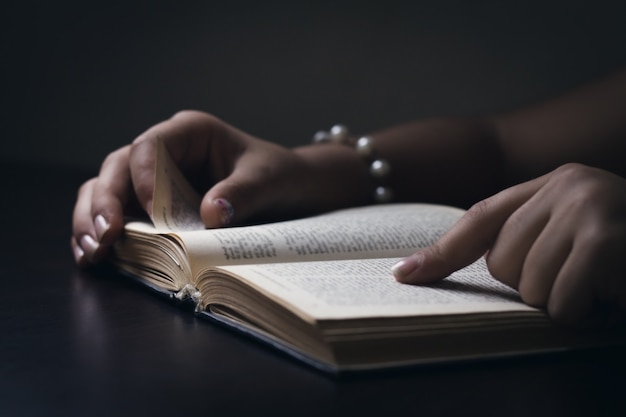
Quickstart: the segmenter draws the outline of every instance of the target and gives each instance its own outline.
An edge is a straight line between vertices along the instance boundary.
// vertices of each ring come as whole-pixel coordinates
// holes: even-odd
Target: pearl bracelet
[[[339,124],[334,126],[328,131],[318,131],[313,138],[313,143],[330,143],[353,146],[358,154],[366,160],[370,165],[369,169],[370,175],[376,179],[379,183],[383,183],[388,176],[391,170],[390,164],[384,159],[377,158],[375,154],[374,141],[370,136],[363,136],[354,142],[351,138],[347,127]],[[376,202],[381,203],[387,203],[392,200],[393,194],[391,189],[383,185],[376,186],[374,197]]]

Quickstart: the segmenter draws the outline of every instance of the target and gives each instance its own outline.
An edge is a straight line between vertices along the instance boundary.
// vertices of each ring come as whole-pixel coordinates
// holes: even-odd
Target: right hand
[[[142,210],[151,211],[157,138],[161,138],[173,159],[187,178],[199,192],[205,192],[200,209],[201,217],[207,228],[221,227],[229,224],[239,224],[254,217],[269,216],[276,218],[289,214],[320,211],[343,205],[352,204],[353,197],[346,197],[346,185],[354,180],[354,175],[346,175],[346,171],[355,166],[348,161],[358,160],[353,151],[339,146],[325,146],[302,148],[305,152],[296,152],[256,138],[208,114],[195,111],[183,111],[149,129],[128,145],[110,153],[103,163],[98,176],[84,183],[79,191],[73,214],[73,232],[71,243],[77,264],[84,267],[98,262],[106,255],[108,248],[123,234],[124,216]],[[232,216],[225,216],[224,207],[214,203],[218,199],[226,200],[234,208]]]
[[[424,285],[435,282],[468,265],[484,255],[491,275],[503,283],[518,290],[521,299],[529,305],[544,309],[555,322],[568,326],[586,328],[619,326],[626,323],[626,286],[624,249],[626,245],[626,179],[605,170],[573,163],[564,165],[538,178],[510,187],[475,205],[437,242],[407,258],[394,267],[394,273],[399,282]]]

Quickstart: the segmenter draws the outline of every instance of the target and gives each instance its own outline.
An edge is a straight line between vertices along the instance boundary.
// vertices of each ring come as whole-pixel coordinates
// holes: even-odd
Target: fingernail
[[[84,235],[80,240],[80,246],[81,248],[87,256],[91,259],[99,247],[99,244],[89,235]]]
[[[103,236],[109,228],[110,226],[109,222],[100,214],[95,217],[94,224],[95,229],[98,241],[101,241]]]
[[[396,264],[391,268],[392,274],[397,278],[402,278],[406,277],[416,271],[421,265],[423,261],[423,255],[419,252],[417,253],[405,258]]]
[[[77,264],[80,264],[85,254],[81,247],[78,245],[74,245],[73,250],[74,257]]]
[[[212,202],[220,209],[221,215],[220,220],[221,218],[222,225],[226,226],[226,225],[230,224],[233,218],[234,214],[234,210],[232,205],[226,200],[222,198],[218,198]]]

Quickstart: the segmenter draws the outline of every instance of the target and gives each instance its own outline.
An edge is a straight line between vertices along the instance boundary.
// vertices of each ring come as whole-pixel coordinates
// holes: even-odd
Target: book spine
[[[186,284],[182,289],[172,296],[180,301],[187,301],[191,302],[195,306],[194,309],[197,314],[201,309],[201,304],[202,294],[197,288],[190,284]]]

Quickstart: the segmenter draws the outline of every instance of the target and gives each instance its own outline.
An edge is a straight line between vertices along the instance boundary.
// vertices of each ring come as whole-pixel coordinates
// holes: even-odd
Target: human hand
[[[109,247],[121,236],[125,215],[143,211],[151,213],[157,140],[161,138],[175,162],[197,191],[204,194],[200,209],[201,218],[207,227],[212,228],[241,223],[253,217],[291,215],[306,211],[314,212],[332,208],[332,204],[341,205],[348,198],[345,185],[355,179],[339,171],[350,168],[349,160],[360,163],[355,151],[336,146],[304,147],[300,150],[290,150],[275,144],[258,139],[208,114],[195,111],[184,111],[149,129],[128,145],[110,153],[103,163],[98,176],[88,181],[80,188],[73,215],[73,232],[71,244],[78,265],[85,266],[99,262],[105,255]]]
[[[623,322],[626,314],[626,180],[609,172],[577,164],[567,164],[539,178],[507,189],[475,205],[437,242],[398,263],[393,269],[396,279],[402,283],[419,284],[432,283],[471,263],[484,254],[490,273],[498,280],[518,290],[523,301],[530,305],[545,309],[555,322],[574,327],[591,327],[608,326]]]

